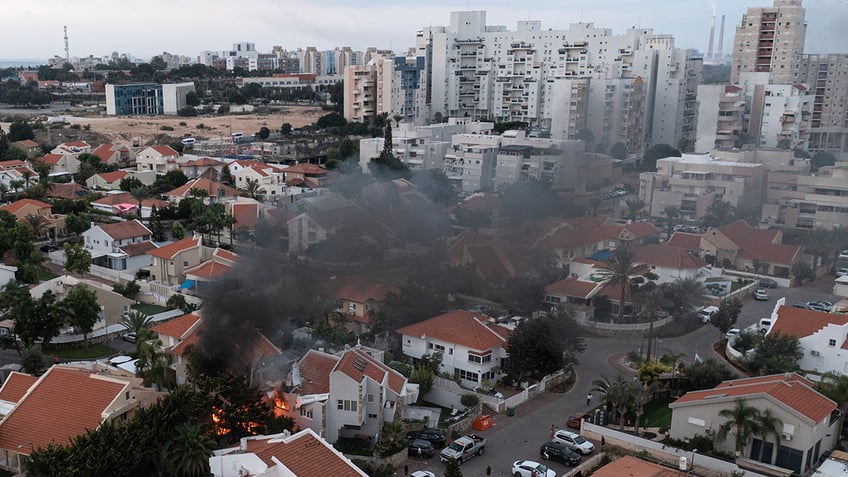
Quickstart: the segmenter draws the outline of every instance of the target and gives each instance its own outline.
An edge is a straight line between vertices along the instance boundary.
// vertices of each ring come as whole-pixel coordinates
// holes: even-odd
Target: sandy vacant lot
[[[71,124],[90,125],[91,131],[102,134],[115,143],[128,143],[134,138],[140,138],[144,142],[153,137],[162,134],[174,137],[194,137],[198,139],[205,139],[229,136],[231,132],[240,132],[249,135],[257,132],[264,126],[275,132],[286,122],[297,128],[311,124],[327,112],[313,106],[287,106],[274,114],[243,114],[219,116],[180,117],[172,116],[146,117],[130,117],[76,116],[65,114]],[[10,123],[0,123],[0,127],[7,131]],[[172,127],[173,131],[161,130],[162,126]]]

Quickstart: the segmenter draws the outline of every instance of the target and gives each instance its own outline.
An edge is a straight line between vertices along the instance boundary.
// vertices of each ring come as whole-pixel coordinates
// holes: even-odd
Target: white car
[[[578,434],[567,430],[559,430],[555,432],[553,440],[563,444],[567,447],[583,455],[587,455],[594,451],[594,444],[588,441]]]
[[[836,270],[836,275],[837,277],[848,276],[848,268],[840,268]]]
[[[512,475],[515,477],[556,477],[556,472],[548,468],[543,464],[534,461],[526,460],[519,460],[514,462],[512,470]]]
[[[709,306],[697,311],[697,315],[701,321],[705,324],[710,322],[713,315],[718,312],[719,308],[715,306]]]
[[[432,472],[425,470],[419,470],[411,473],[408,477],[436,477],[436,475]]]
[[[736,328],[732,328],[725,333],[725,338],[729,340],[738,335],[741,331],[740,329]]]
[[[755,300],[762,301],[767,301],[768,299],[768,293],[763,289],[756,289],[753,293],[753,297]]]

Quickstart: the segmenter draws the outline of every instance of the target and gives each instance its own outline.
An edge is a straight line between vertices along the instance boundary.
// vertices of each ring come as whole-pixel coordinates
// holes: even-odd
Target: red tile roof
[[[52,209],[51,205],[37,200],[31,199],[21,199],[14,202],[0,206],[0,210],[5,210],[9,212],[14,215],[17,212],[26,206],[31,205],[36,207],[39,209],[49,208]]]
[[[489,317],[464,310],[454,310],[447,313],[398,329],[397,333],[416,337],[425,336],[446,342],[464,346],[475,351],[487,351],[499,346],[504,346],[508,339],[510,332],[508,328],[488,322]]]
[[[26,140],[22,140],[17,142],[16,144],[19,144],[27,148],[30,148],[39,147],[39,144],[34,141],[27,139]]]
[[[172,337],[178,339],[182,339],[184,336],[194,325],[200,321],[200,317],[194,313],[188,313],[156,325],[151,329],[160,335]]]
[[[109,183],[111,183],[119,181],[125,177],[129,175],[129,172],[121,170],[118,171],[102,173],[98,174],[101,179]]]
[[[226,264],[218,262],[212,259],[209,259],[193,267],[186,269],[185,272],[186,276],[189,276],[208,279],[214,279],[224,275],[231,270],[232,267]]]
[[[245,227],[251,230],[255,229],[258,218],[258,204],[252,203],[248,203],[246,204],[233,204],[233,215],[236,220],[235,228]]]
[[[234,264],[238,262],[239,258],[235,253],[220,248],[216,248],[213,252],[213,256],[224,260],[230,262]]]
[[[151,241],[143,241],[121,246],[120,249],[129,256],[132,257],[143,255],[149,251],[154,250],[157,248]]]
[[[85,141],[70,141],[72,142],[67,142],[60,145],[61,146],[73,147],[78,148],[91,148],[90,144]]]
[[[50,187],[47,191],[47,197],[54,198],[62,198],[74,200],[82,198],[90,193],[88,189],[76,183],[70,182],[72,183],[52,183]]]
[[[698,269],[707,265],[705,260],[697,256],[690,253],[685,249],[662,244],[648,244],[637,249],[635,260],[639,263],[678,270],[687,270]]]
[[[30,453],[30,446],[19,448],[22,443],[32,443],[32,448],[39,449],[51,444],[66,445],[75,437],[99,426],[103,420],[102,414],[115,399],[121,397],[128,384],[84,370],[60,366],[52,366],[39,380],[14,410],[0,424],[0,448],[7,449],[26,454]]]
[[[778,230],[769,230],[752,227],[744,220],[740,219],[730,224],[725,225],[716,229],[742,248],[748,248],[760,246],[764,244],[774,244],[778,236]]]
[[[720,398],[735,398],[740,397],[751,398],[760,396],[777,401],[785,405],[816,423],[820,422],[828,416],[837,408],[837,404],[814,390],[811,382],[793,373],[788,378],[783,374],[726,381],[712,389],[689,392],[671,404],[672,406],[685,403],[704,402]]]
[[[14,169],[22,167],[26,167],[26,162],[19,160],[11,160],[7,161],[0,161],[0,169],[5,170],[10,169]]]
[[[194,346],[196,348],[199,341],[199,336],[198,331],[199,330],[195,329],[171,349],[171,353],[176,356],[183,356],[183,354],[190,346]]]
[[[15,403],[19,402],[29,389],[37,382],[38,378],[31,375],[13,371],[7,378],[0,389],[0,399],[6,401]]]
[[[284,170],[286,173],[291,172],[303,174],[308,175],[319,175],[326,174],[327,170],[317,165],[309,163],[301,163],[289,167]]]
[[[246,438],[247,451],[256,454],[267,466],[273,467],[278,465],[275,460],[281,463],[294,475],[301,477],[367,477],[367,475],[310,429],[305,429],[291,436],[282,438]]]
[[[399,395],[403,392],[407,381],[405,377],[398,372],[371,356],[361,350],[356,348],[352,348],[344,353],[334,369],[348,376],[359,384],[366,376],[377,383],[385,385],[394,392]]]
[[[701,235],[681,232],[674,232],[666,244],[672,247],[676,247],[691,250],[700,250],[700,245]]]
[[[636,221],[623,226],[623,229],[630,232],[637,238],[641,238],[650,236],[658,234],[661,231],[651,223],[647,222]]]
[[[137,204],[138,202],[132,195],[130,192],[123,192],[115,194],[107,194],[103,197],[92,202],[94,203],[104,205],[113,205],[125,203]]]
[[[168,156],[179,156],[179,153],[175,150],[173,149],[169,146],[152,146],[152,150],[153,149],[160,154],[167,157]]]
[[[299,394],[304,395],[329,393],[329,378],[330,374],[340,359],[339,357],[315,350],[309,350],[298,364],[300,370],[301,382]]]
[[[50,153],[52,154],[47,154],[39,158],[35,158],[34,161],[41,162],[48,164],[55,165],[59,163],[65,156],[60,154],[56,154]]]
[[[190,196],[191,189],[198,189],[206,191],[210,197],[214,198],[222,196],[219,191],[224,190],[224,197],[234,197],[239,195],[239,191],[231,187],[221,183],[213,181],[205,177],[201,177],[189,181],[185,184],[166,193],[167,196],[186,197]]]
[[[180,164],[180,168],[191,167],[213,167],[218,166],[223,164],[222,162],[208,157],[202,157],[195,160],[186,161]]]
[[[624,456],[605,465],[591,473],[595,477],[688,477],[686,473],[666,467],[631,456]]]
[[[574,278],[569,278],[545,286],[544,290],[546,294],[552,294],[583,299],[591,298],[593,292],[599,287],[600,283],[581,280]]]
[[[114,156],[117,151],[117,147],[111,144],[102,144],[92,151],[92,154],[96,155],[102,162],[106,162]]]
[[[803,309],[789,306],[781,306],[777,312],[777,319],[773,325],[770,332],[775,333],[779,332],[784,335],[789,335],[801,338],[811,335],[831,324],[841,326],[848,324],[848,315],[842,314],[834,314],[817,311]]]
[[[372,278],[358,274],[345,277],[341,277],[329,280],[325,282],[322,288],[323,292],[333,299],[344,299],[359,303],[364,303],[370,299],[378,302],[383,300],[390,293],[395,293],[399,290],[393,286],[374,282]]]
[[[200,246],[200,238],[188,237],[176,242],[166,245],[155,250],[149,251],[148,254],[152,256],[167,259],[172,259],[177,253],[190,248]]]
[[[756,260],[766,263],[771,263],[785,265],[792,264],[800,252],[801,247],[797,246],[778,244],[762,244],[764,245],[747,247],[740,251],[740,256],[747,259]]]
[[[102,224],[99,226],[107,235],[116,240],[121,240],[152,235],[151,231],[137,220],[131,220],[133,221],[122,222],[118,222],[110,224]]]

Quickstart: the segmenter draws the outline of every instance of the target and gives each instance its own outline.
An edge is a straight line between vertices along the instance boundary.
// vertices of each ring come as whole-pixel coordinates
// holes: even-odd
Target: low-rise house
[[[4,287],[11,281],[16,279],[17,267],[6,265],[0,262],[0,290]]]
[[[399,292],[396,287],[380,283],[367,276],[359,274],[332,279],[324,284],[322,293],[336,303],[335,315],[344,327],[358,336],[370,330],[374,316],[380,303],[385,299],[388,294]]]
[[[173,357],[171,367],[175,372],[176,376],[176,383],[179,385],[186,384],[186,379],[185,368],[187,360],[183,358],[183,353],[174,354],[173,349],[185,341],[190,339],[193,344],[197,337],[196,333],[201,321],[200,315],[197,311],[192,313],[188,313],[156,325],[152,329],[162,343],[162,349],[166,352],[171,353]],[[185,348],[187,344],[180,347]]]
[[[62,183],[53,182],[47,190],[45,195],[49,198],[54,199],[62,199],[75,201],[81,199],[90,194],[90,191],[85,187],[74,182]]]
[[[381,360],[358,346],[344,351],[337,356],[311,349],[293,368],[290,388],[283,392],[279,408],[281,414],[294,418],[300,428],[308,428],[325,436],[329,442],[335,442],[340,437],[357,437],[366,438],[377,435],[385,422],[390,422],[404,418],[406,406],[415,402],[418,397],[418,385],[409,383],[403,375],[385,365]]]
[[[6,409],[12,407],[0,423],[0,468],[13,473],[19,473],[25,470],[24,459],[35,451],[54,445],[64,446],[70,444],[72,439],[107,422],[115,421],[122,422],[132,417],[138,409],[152,404],[163,394],[143,386],[141,378],[131,378],[68,365],[54,365],[34,382],[28,377],[18,378],[15,372],[3,385],[0,394]]]
[[[321,187],[327,185],[327,170],[317,165],[309,163],[299,163],[284,169],[286,183],[291,185],[312,188]]]
[[[178,169],[178,161],[181,155],[169,146],[150,146],[138,152],[136,156],[136,166],[139,171],[153,171],[158,175],[163,175],[170,171]]]
[[[196,294],[211,286],[212,283],[226,274],[238,263],[238,256],[231,252],[217,247],[212,253],[211,257],[195,266],[185,269],[185,274],[186,280],[179,286],[182,290]]]
[[[79,140],[81,141],[73,141],[60,144],[50,151],[50,154],[55,154],[67,156],[76,159],[82,154],[92,152],[92,146],[85,141]]]
[[[129,192],[118,192],[116,193],[109,193],[100,199],[91,202],[92,207],[98,210],[118,215],[131,214],[138,215],[138,200]],[[148,198],[141,201],[141,217],[146,218],[150,217],[153,207],[160,209],[168,207],[169,203],[160,199]]]
[[[92,258],[92,264],[115,270],[137,270],[152,264],[152,259],[146,252],[156,249],[155,245],[151,242],[152,232],[138,220],[105,224],[94,224],[82,234],[85,248],[90,251]]]
[[[801,370],[820,375],[829,372],[843,374],[848,367],[848,314],[829,313],[803,309],[785,305],[785,298],[781,298],[776,303],[771,316],[771,326],[767,333],[776,333],[797,337],[803,354],[799,364]]]
[[[152,281],[168,286],[174,286],[182,284],[186,280],[185,271],[199,264],[204,258],[202,245],[200,236],[192,236],[146,252],[152,259],[152,263],[147,269],[150,273]]]
[[[14,215],[19,222],[30,223],[31,220],[38,220],[40,223],[41,230],[36,230],[36,238],[55,237],[65,234],[65,215],[57,214],[53,214],[52,209],[52,205],[36,200],[27,198],[18,200],[12,203],[0,206],[0,210],[4,210]],[[31,219],[36,216],[39,219]]]
[[[30,289],[31,296],[36,299],[41,298],[45,292],[49,291],[60,301],[66,297],[70,291],[78,287],[87,287],[95,294],[100,310],[98,319],[94,324],[92,330],[97,331],[118,324],[123,318],[125,313],[129,311],[131,306],[135,304],[135,300],[130,299],[114,291],[111,286],[95,281],[68,275],[63,275],[41,282]],[[73,325],[66,322],[60,330],[60,334],[78,336],[78,341],[82,342],[84,337],[74,329]]]
[[[196,190],[205,192],[204,203],[208,204],[212,202],[223,202],[229,200],[234,200],[239,197],[240,193],[238,190],[227,185],[204,177],[201,177],[196,179],[190,180],[185,184],[164,194],[169,202],[173,204],[177,204],[185,198],[192,197],[193,190]]]
[[[292,435],[287,432],[275,435],[262,435],[242,438],[239,445],[217,451],[209,460],[210,470],[214,477],[241,477],[247,475],[255,477],[277,477],[290,475],[300,477],[367,477],[367,474],[360,469],[347,457],[336,449],[310,428],[306,428]]]
[[[658,276],[655,283],[659,284],[670,283],[678,279],[701,279],[709,274],[705,260],[696,254],[691,253],[685,249],[663,244],[647,244],[637,249],[635,258],[636,262],[650,267],[652,273]]]
[[[770,411],[771,415],[780,421],[777,427],[780,436],[751,435],[742,444],[742,452],[737,458],[737,463],[744,468],[746,462],[769,464],[793,471],[799,475],[805,475],[824,453],[834,448],[838,443],[841,419],[837,404],[815,390],[813,382],[796,373],[736,379],[722,382],[714,388],[689,392],[669,405],[672,410],[672,419],[669,436],[675,439],[688,440],[697,435],[714,436],[729,419],[718,415],[722,410],[732,410],[740,399],[745,406],[756,408],[760,412]],[[737,429],[733,429],[725,441],[714,440],[717,450],[733,453]]]
[[[129,176],[129,172],[125,170],[118,170],[118,171],[98,173],[94,174],[86,180],[86,186],[93,189],[120,190],[120,184],[121,180]]]
[[[223,167],[224,163],[221,161],[207,157],[199,157],[201,158],[186,161],[179,164],[180,170],[190,179],[195,179],[205,175],[210,170],[215,172],[215,178],[217,178]]]
[[[131,159],[130,149],[125,146],[120,146],[106,143],[101,145],[94,149],[91,153],[97,156],[103,164],[126,165]]]
[[[475,389],[485,381],[495,383],[503,376],[504,361],[509,356],[505,348],[511,331],[505,327],[491,322],[489,317],[469,311],[456,310],[401,328],[396,331],[402,338],[402,350],[404,355],[412,359],[416,365],[422,357],[436,353],[442,353],[442,360],[439,372],[446,372],[454,376],[462,386]]]
[[[711,228],[701,236],[700,249],[705,255],[713,257],[714,265],[726,268],[732,268],[784,278],[789,278],[792,266],[801,258],[801,246],[782,245],[782,232],[774,229],[765,230],[752,227],[741,219],[730,224],[719,227]]]
[[[303,200],[305,211],[290,219],[287,223],[289,242],[289,252],[303,252],[311,246],[329,238],[341,230],[348,236],[363,240],[371,244],[379,244],[385,247],[393,240],[393,231],[372,216],[356,204],[338,196],[328,194],[309,198]]]
[[[19,148],[25,152],[27,159],[33,159],[41,155],[42,151],[40,145],[36,142],[32,140],[26,139],[28,140],[23,140],[12,143],[11,146]]]
[[[52,175],[73,174],[77,173],[79,171],[80,163],[73,155],[67,155],[51,153],[40,157],[33,159],[33,164],[36,165],[40,163],[46,165],[48,170],[48,173]]]
[[[236,161],[232,164],[237,164],[242,167],[231,167],[232,174],[237,188],[241,190],[247,190],[249,182],[254,181],[257,185],[257,193],[261,194],[266,200],[281,200],[286,193],[286,173],[289,168],[280,167],[258,161]]]

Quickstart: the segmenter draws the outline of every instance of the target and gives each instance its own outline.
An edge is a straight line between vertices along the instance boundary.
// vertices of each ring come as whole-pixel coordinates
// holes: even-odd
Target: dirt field
[[[65,114],[71,124],[90,125],[90,130],[108,137],[111,142],[122,144],[131,142],[133,138],[140,138],[144,144],[152,137],[164,134],[173,137],[194,137],[198,139],[205,139],[229,136],[231,132],[241,132],[248,135],[258,132],[263,125],[276,132],[286,121],[296,129],[313,123],[326,112],[317,107],[288,106],[273,114],[241,114],[218,116],[181,117],[173,116],[145,117],[130,117],[76,116]],[[8,131],[9,123],[0,123],[0,127]],[[162,131],[162,126],[172,127],[173,131]],[[70,132],[66,126],[65,131]]]

